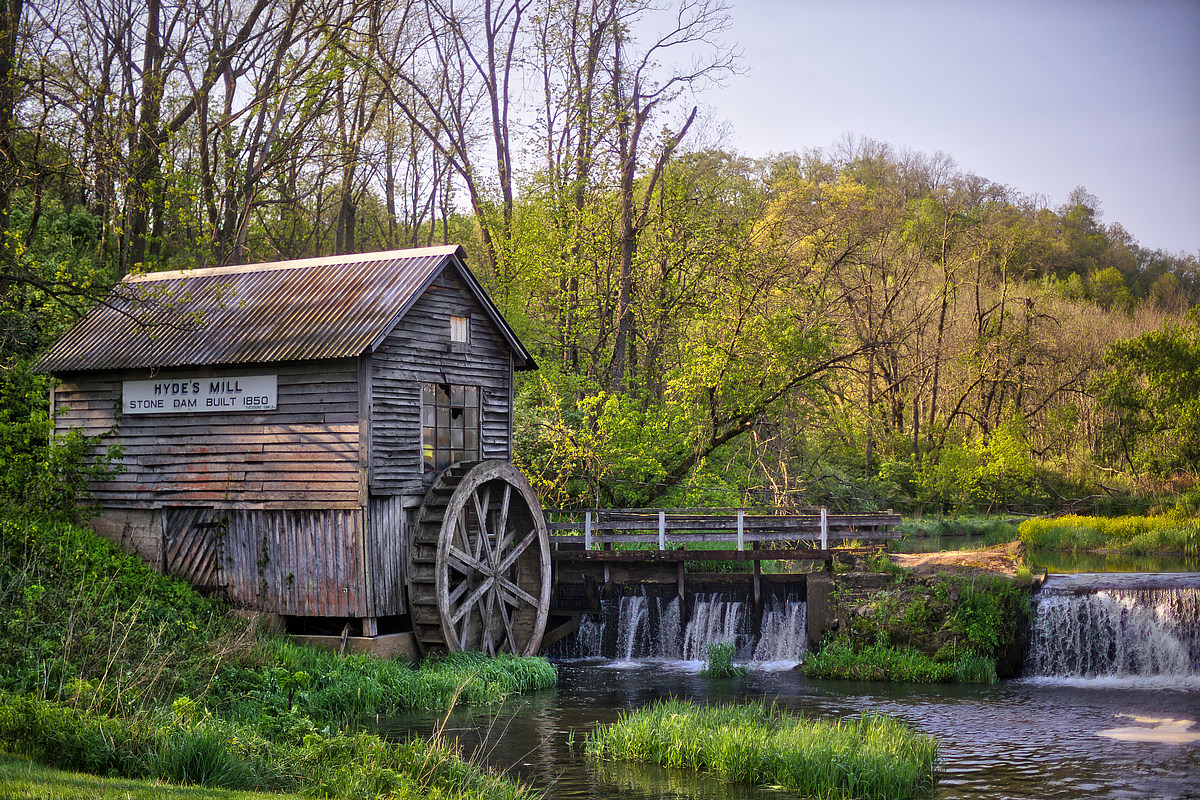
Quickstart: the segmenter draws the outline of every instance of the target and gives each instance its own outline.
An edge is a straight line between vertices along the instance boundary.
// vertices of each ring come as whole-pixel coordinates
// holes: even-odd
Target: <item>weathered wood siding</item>
[[[368,560],[369,570],[368,579],[375,617],[404,614],[407,609],[406,584],[406,568],[408,552],[408,536],[403,498],[399,496],[373,497],[369,505]]]
[[[163,571],[183,578],[196,588],[215,591],[221,587],[218,553],[227,533],[227,522],[207,508],[168,508],[161,515],[163,532]]]
[[[508,345],[451,269],[435,281],[371,357],[372,435],[370,488],[374,494],[385,495],[419,491],[422,476],[421,427],[421,383],[426,382],[472,385],[481,388],[481,458],[509,460],[512,364]],[[471,315],[471,340],[469,346],[456,349],[450,343],[450,315]]]
[[[219,554],[220,580],[233,604],[283,614],[302,616],[352,617],[374,616],[365,587],[363,570],[364,534],[362,510],[239,510],[228,511],[228,532]]]
[[[153,377],[169,380],[177,376],[221,376],[272,374],[278,375],[278,407],[275,411],[183,414],[130,414],[122,417],[110,441],[122,445],[124,472],[113,481],[92,486],[95,501],[107,508],[147,508],[173,506],[224,508],[361,508],[362,481],[357,361],[344,360],[293,365],[259,365],[227,369],[163,371]],[[149,379],[145,371],[67,377],[54,393],[54,408],[62,411],[57,426],[82,428],[91,435],[112,428],[121,405],[122,381]]]

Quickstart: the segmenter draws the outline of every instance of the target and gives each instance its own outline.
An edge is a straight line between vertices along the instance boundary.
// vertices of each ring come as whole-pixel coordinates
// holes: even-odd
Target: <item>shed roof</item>
[[[56,341],[37,363],[40,371],[57,373],[106,370],[259,363],[356,357],[377,348],[434,280],[449,267],[454,268],[512,348],[516,369],[534,369],[535,363],[464,262],[465,251],[454,245],[259,264],[153,273],[126,277],[109,295]]]

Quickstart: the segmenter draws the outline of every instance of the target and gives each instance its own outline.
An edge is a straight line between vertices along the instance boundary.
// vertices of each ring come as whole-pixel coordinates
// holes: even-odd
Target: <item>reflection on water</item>
[[[1167,798],[1195,798],[1200,784],[1200,742],[1183,737],[1115,738],[1101,733],[1115,729],[1160,726],[1159,734],[1176,732],[1181,720],[1200,720],[1200,690],[1173,688],[1147,690],[1112,684],[1081,687],[1034,681],[1012,681],[989,687],[949,685],[929,686],[808,681],[797,672],[754,672],[742,678],[716,680],[676,669],[670,661],[623,667],[575,662],[560,664],[560,685],[554,690],[523,698],[498,710],[454,712],[448,720],[446,732],[499,768],[508,769],[546,792],[548,798],[704,798],[748,800],[789,797],[787,793],[726,785],[691,773],[644,766],[588,764],[579,749],[584,734],[597,725],[615,720],[620,710],[639,707],[659,697],[676,696],[714,702],[760,698],[801,713],[830,718],[876,711],[898,716],[918,730],[940,738],[940,772],[935,797],[944,800],[975,798]],[[382,732],[428,734],[440,720],[430,716],[413,715],[386,721]]]
[[[1142,572],[1191,572],[1200,571],[1200,557],[1177,555],[1147,555],[1141,556],[1098,553],[1076,553],[1047,551],[1028,554],[1027,558],[1035,571],[1045,570],[1051,573],[1070,573],[1093,572],[1119,573]],[[898,552],[913,553],[927,553],[976,549],[988,547],[986,537],[980,535],[941,536],[930,535],[926,536],[908,536],[895,544]]]
[[[1120,573],[1193,572],[1200,571],[1200,558],[1193,556],[1155,555],[1137,556],[1117,554],[1089,553],[1072,553],[1049,551],[1032,553],[1029,557],[1033,567],[1046,570],[1050,573]]]
[[[1163,718],[1145,717],[1118,713],[1117,718],[1125,718],[1139,724],[1098,731],[1096,735],[1126,741],[1155,742],[1170,744],[1185,744],[1200,741],[1200,731],[1194,730],[1195,720],[1186,719],[1182,720]]]

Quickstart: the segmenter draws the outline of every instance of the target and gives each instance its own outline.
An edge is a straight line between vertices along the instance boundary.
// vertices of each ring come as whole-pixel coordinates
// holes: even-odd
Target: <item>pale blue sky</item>
[[[959,0],[731,0],[732,26],[726,37],[742,49],[747,72],[697,98],[733,128],[726,144],[749,156],[827,146],[847,134],[870,137],[900,148],[952,155],[960,169],[1047,199],[1054,208],[1079,184],[1100,199],[1104,223],[1119,222],[1144,246],[1200,254],[1200,0]]]

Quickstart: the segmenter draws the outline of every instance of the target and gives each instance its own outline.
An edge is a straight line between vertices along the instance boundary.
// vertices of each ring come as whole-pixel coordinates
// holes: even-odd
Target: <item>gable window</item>
[[[424,472],[438,472],[459,461],[479,460],[479,387],[450,384],[422,383],[422,434],[423,466]]]
[[[454,343],[470,344],[470,317],[450,315],[450,341]]]

